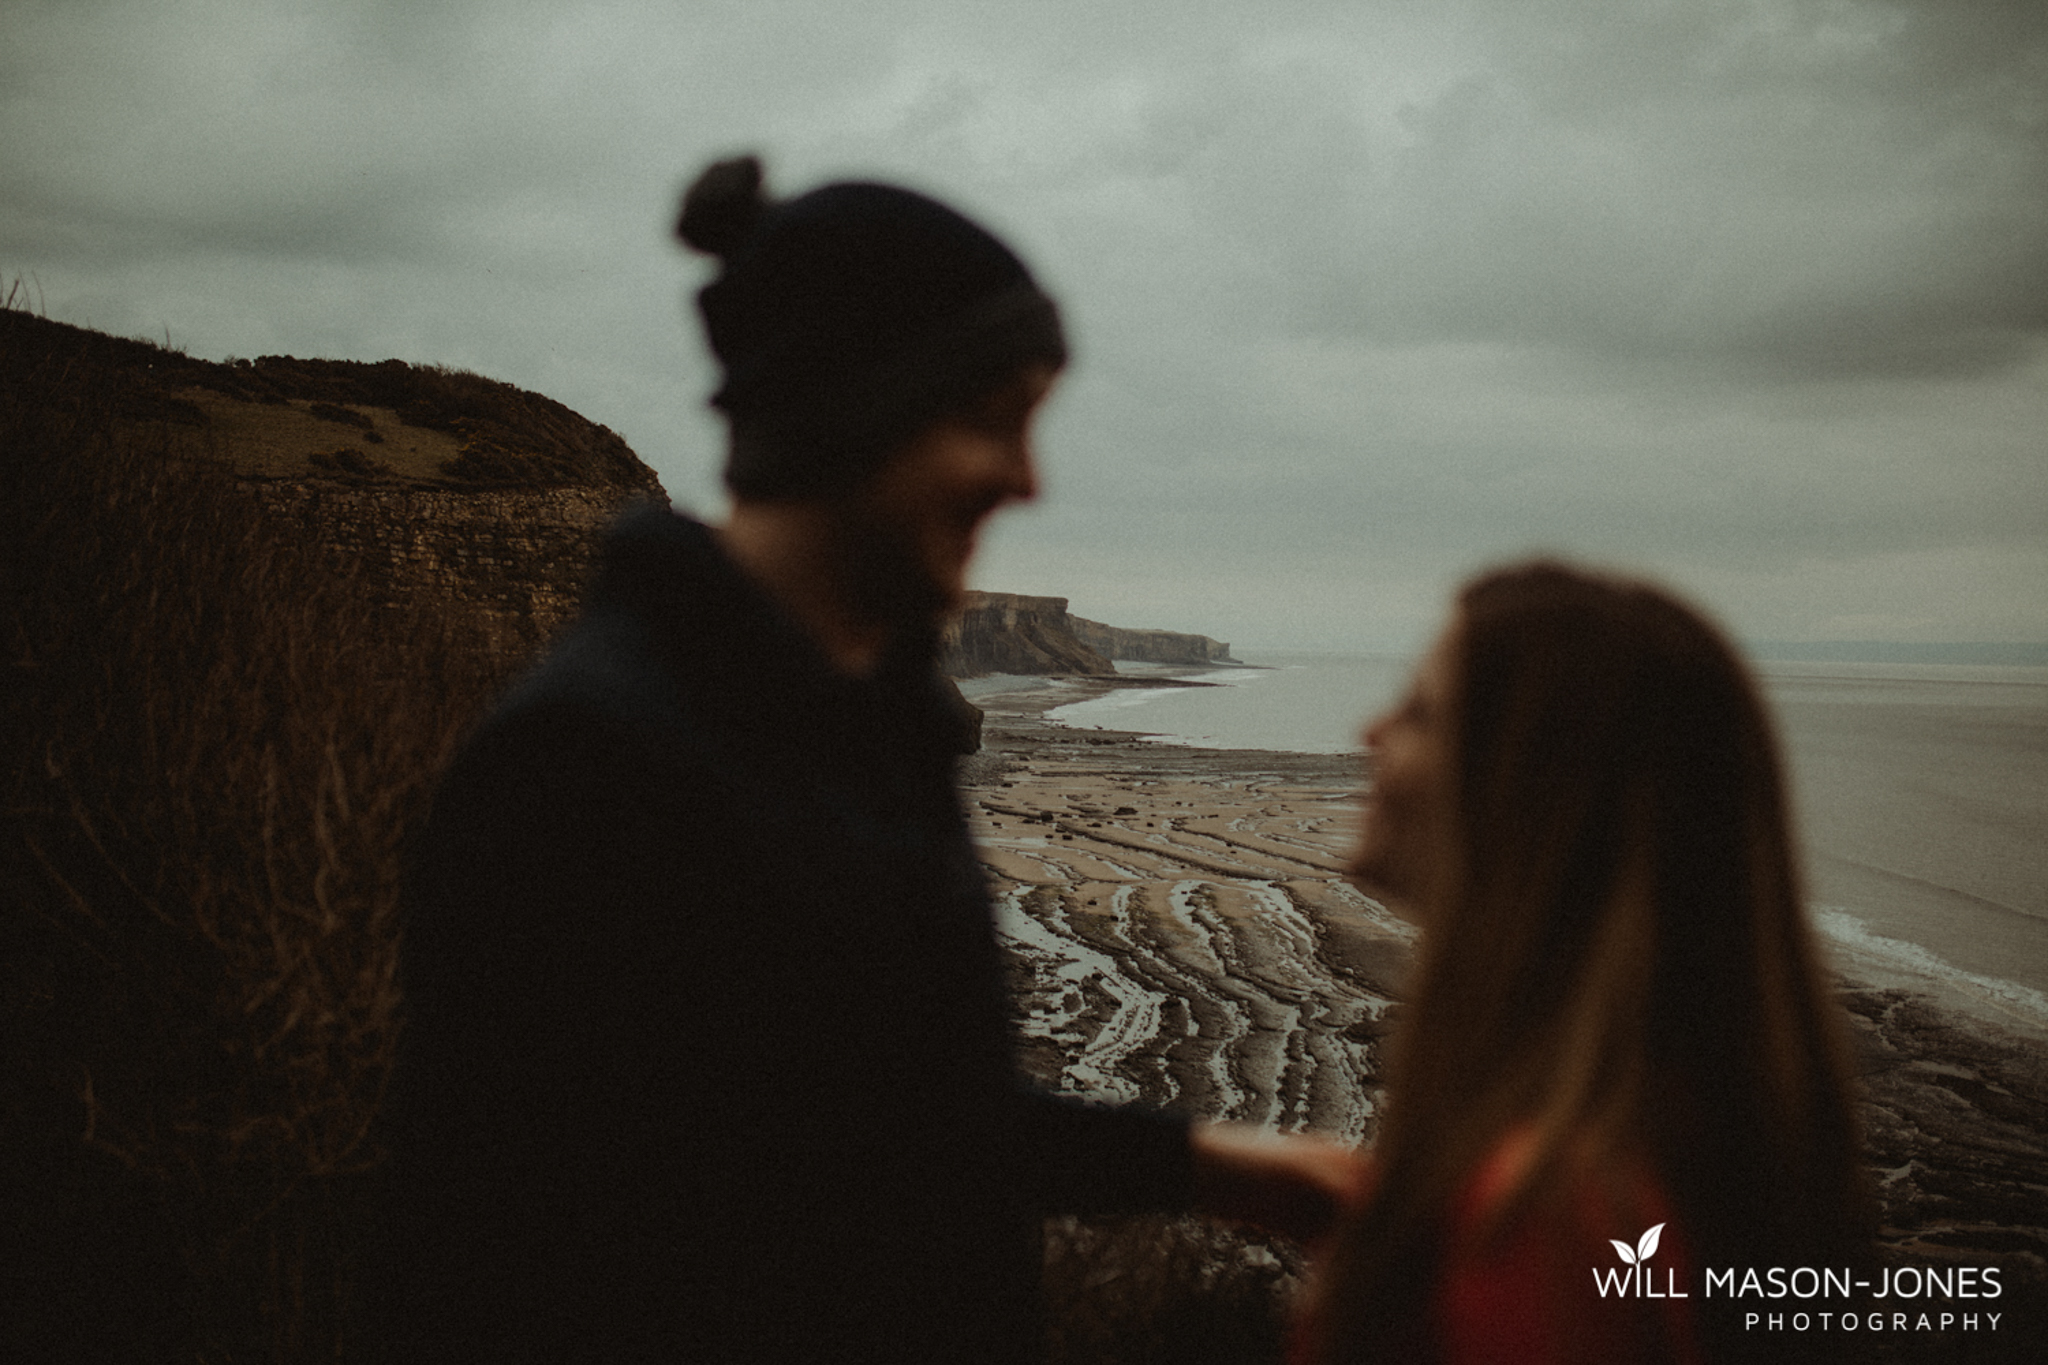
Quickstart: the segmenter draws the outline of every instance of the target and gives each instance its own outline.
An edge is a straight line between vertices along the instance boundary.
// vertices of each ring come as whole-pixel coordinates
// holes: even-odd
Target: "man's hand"
[[[1248,1223],[1307,1243],[1326,1234],[1340,1214],[1363,1201],[1370,1188],[1370,1166],[1355,1148],[1315,1136],[1271,1133],[1248,1124],[1195,1124],[1190,1133],[1197,1207],[1217,1217]]]

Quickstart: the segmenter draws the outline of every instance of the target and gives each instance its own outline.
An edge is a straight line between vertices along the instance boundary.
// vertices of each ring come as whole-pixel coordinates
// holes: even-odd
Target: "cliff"
[[[1083,618],[1069,617],[1073,633],[1081,643],[1107,658],[1170,664],[1200,665],[1232,661],[1229,644],[1208,637],[1151,629],[1132,629],[1115,627]]]
[[[997,593],[970,592],[964,609],[948,626],[942,637],[942,669],[951,677],[975,677],[994,673],[1111,675],[1117,672],[1110,660],[1078,639],[1066,598]]]
[[[0,310],[0,377],[17,386],[20,397],[53,413],[90,412],[106,421],[108,440],[198,460],[228,474],[266,513],[358,575],[385,619],[397,623],[415,607],[445,613],[496,671],[509,672],[527,661],[575,608],[600,534],[626,503],[666,497],[656,476],[615,433],[552,400],[469,372],[388,360],[375,363],[270,357],[215,363],[10,310]]]
[[[1115,674],[1114,659],[1197,666],[1232,661],[1229,644],[1206,637],[1160,630],[1120,628],[1071,615],[1066,598],[969,591],[965,607],[942,636],[942,669],[955,678],[1001,673],[1029,675],[1073,674],[1099,676]]]

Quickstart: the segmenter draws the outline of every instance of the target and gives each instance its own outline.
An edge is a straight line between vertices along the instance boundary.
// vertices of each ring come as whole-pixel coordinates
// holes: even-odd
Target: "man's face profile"
[[[1033,365],[970,409],[938,420],[890,457],[849,500],[848,531],[854,536],[870,594],[884,597],[899,610],[935,617],[958,609],[964,601],[966,576],[982,525],[993,511],[1010,502],[1031,500],[1038,492],[1031,423],[1058,376],[1053,365]]]

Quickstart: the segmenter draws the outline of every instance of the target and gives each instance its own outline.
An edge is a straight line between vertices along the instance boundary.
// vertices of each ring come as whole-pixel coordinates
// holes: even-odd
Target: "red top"
[[[1628,1361],[1694,1365],[1703,1360],[1688,1294],[1696,1292],[1689,1246],[1674,1225],[1664,1185],[1647,1166],[1581,1177],[1568,1198],[1538,1200],[1489,1233],[1485,1217],[1512,1189],[1533,1151],[1533,1133],[1521,1129],[1502,1141],[1474,1175],[1456,1204],[1428,1311],[1435,1359],[1443,1365]],[[1296,1365],[1310,1365],[1310,1358],[1297,1347]],[[1626,1260],[1615,1243],[1628,1247]]]

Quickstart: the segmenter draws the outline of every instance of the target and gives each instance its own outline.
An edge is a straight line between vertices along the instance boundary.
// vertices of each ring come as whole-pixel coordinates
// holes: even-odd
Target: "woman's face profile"
[[[1348,873],[1353,882],[1385,898],[1405,917],[1421,922],[1443,849],[1451,796],[1450,752],[1451,748],[1452,628],[1443,635],[1420,662],[1400,700],[1368,725],[1363,736],[1369,755],[1370,782],[1365,795],[1359,842]]]

